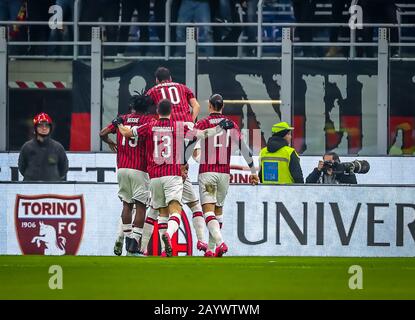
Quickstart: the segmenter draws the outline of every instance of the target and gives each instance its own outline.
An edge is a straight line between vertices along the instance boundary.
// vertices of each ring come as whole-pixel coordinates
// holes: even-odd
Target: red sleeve
[[[188,101],[190,101],[190,99],[195,98],[194,94],[191,89],[186,86],[184,86],[185,90],[185,94]]]
[[[116,129],[114,125],[112,123],[110,124],[106,127],[109,131],[110,129],[110,132],[114,134],[116,133]]]
[[[199,121],[195,124],[195,128],[200,130],[204,130],[205,128],[205,121],[201,120]]]
[[[149,127],[150,129],[149,123],[148,123],[141,124],[143,125],[133,127],[133,132],[134,136],[140,137],[142,138],[146,137],[149,133]]]

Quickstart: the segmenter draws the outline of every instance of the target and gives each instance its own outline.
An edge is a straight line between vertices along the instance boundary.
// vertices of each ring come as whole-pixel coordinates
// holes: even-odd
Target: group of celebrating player
[[[161,66],[155,71],[156,85],[144,93],[134,95],[129,106],[129,113],[118,117],[100,132],[101,137],[117,155],[117,176],[119,187],[118,197],[123,201],[122,227],[114,248],[114,253],[121,256],[123,244],[125,238],[127,253],[145,255],[156,222],[161,240],[162,256],[173,256],[171,239],[180,227],[182,204],[186,204],[193,213],[192,221],[198,241],[197,249],[204,252],[205,257],[220,257],[227,252],[228,248],[222,237],[223,207],[229,185],[230,171],[230,159],[233,145],[239,147],[251,171],[250,182],[255,185],[259,181],[250,150],[242,139],[240,131],[236,123],[222,114],[224,103],[222,97],[218,94],[212,95],[209,100],[209,116],[197,122],[200,106],[192,91],[183,84],[173,82],[169,70]],[[188,175],[188,161],[191,156],[199,163],[199,176],[200,204]],[[209,242],[204,242],[205,226],[209,231]],[[109,133],[118,134],[116,143],[109,138]],[[148,112],[152,106],[156,106],[157,114],[153,115]],[[135,203],[136,213],[133,221],[133,209]]]

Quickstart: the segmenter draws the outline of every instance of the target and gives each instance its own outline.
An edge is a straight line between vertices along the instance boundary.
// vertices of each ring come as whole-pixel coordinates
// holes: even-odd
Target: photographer
[[[327,152],[323,157],[323,161],[319,161],[318,167],[313,170],[306,179],[306,183],[331,184],[357,184],[356,175],[352,172],[341,172],[335,171],[336,164],[339,164],[340,162],[339,156],[334,152]]]

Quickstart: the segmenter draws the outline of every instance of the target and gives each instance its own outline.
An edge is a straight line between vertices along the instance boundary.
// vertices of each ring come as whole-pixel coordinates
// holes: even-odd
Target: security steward
[[[299,157],[294,148],[291,147],[292,134],[291,133],[294,128],[285,122],[276,123],[272,128],[272,136],[268,141],[266,147],[262,149],[259,156],[260,170],[259,175],[261,183],[266,184],[281,184],[304,183],[304,180]]]
[[[35,137],[23,145],[19,155],[18,166],[20,172],[23,176],[25,181],[63,181],[68,171],[68,160],[64,148],[61,144],[50,137],[53,125],[52,120],[47,113],[40,113],[33,119]]]

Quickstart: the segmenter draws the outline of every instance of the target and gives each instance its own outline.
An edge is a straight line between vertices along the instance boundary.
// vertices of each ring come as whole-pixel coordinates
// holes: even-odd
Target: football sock
[[[171,238],[178,229],[180,225],[180,221],[181,217],[179,213],[174,213],[170,215],[168,222],[168,226],[167,233]]]
[[[143,230],[143,228],[141,228],[133,226],[132,232],[132,236],[137,242],[138,243],[139,243],[142,236]]]
[[[219,245],[223,242],[221,233],[219,223],[216,218],[214,212],[208,212],[206,213],[205,214],[205,219],[207,227],[216,244]]]
[[[121,219],[120,219],[118,224],[117,237],[119,240],[123,240],[124,238],[123,224]]]
[[[125,238],[126,237],[130,237],[132,232],[132,224],[123,224],[122,227],[123,233]]]
[[[210,233],[209,234],[208,250],[209,251],[215,252],[216,244],[215,240],[214,239]]]
[[[165,248],[164,241],[161,241],[161,238],[167,230],[168,222],[168,217],[164,217],[160,216],[158,218],[158,227],[160,239],[161,248],[161,252],[165,251]]]
[[[191,208],[191,210],[193,214],[193,220],[192,218],[193,226],[194,228],[196,233],[197,239],[203,242],[204,242],[204,238],[205,222],[200,204],[197,204],[197,205]]]
[[[221,230],[223,226],[223,214],[221,215],[217,215],[216,218],[219,224]]]
[[[141,239],[140,251],[145,252],[147,249],[147,247],[153,233],[154,228],[154,224],[157,222],[158,214],[158,210],[154,210],[153,208],[149,208],[148,210],[146,219],[144,224],[143,231]]]

